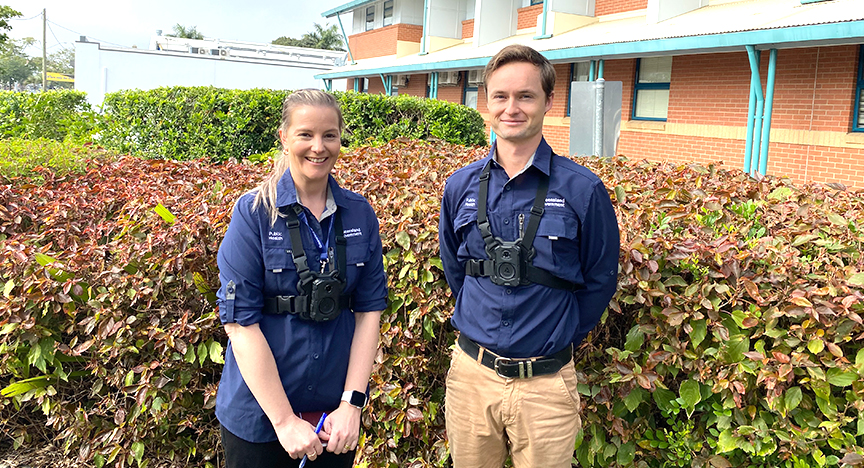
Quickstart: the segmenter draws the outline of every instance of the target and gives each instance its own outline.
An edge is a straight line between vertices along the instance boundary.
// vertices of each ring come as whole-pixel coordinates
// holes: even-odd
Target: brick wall
[[[355,60],[360,60],[375,57],[394,55],[397,53],[397,41],[415,42],[420,44],[422,35],[422,26],[418,25],[404,24],[400,23],[356,34],[349,37],[349,44]]]
[[[648,0],[597,0],[595,6],[595,16],[599,16],[630,11],[643,9],[647,8]]]
[[[425,74],[409,75],[409,82],[407,87],[398,88],[399,95],[408,95],[422,97],[426,97],[428,75]]]
[[[465,73],[462,72],[458,84],[455,86],[438,86],[438,99],[444,101],[460,104],[462,103],[464,88]]]
[[[475,19],[470,19],[468,20],[462,21],[462,39],[473,38],[474,23]]]
[[[537,16],[542,14],[543,4],[539,4],[517,9],[517,29],[537,28]]]
[[[555,64],[554,67],[556,74],[556,81],[554,89],[553,106],[547,114],[550,117],[566,117],[566,103],[568,96],[570,73],[571,64]]]

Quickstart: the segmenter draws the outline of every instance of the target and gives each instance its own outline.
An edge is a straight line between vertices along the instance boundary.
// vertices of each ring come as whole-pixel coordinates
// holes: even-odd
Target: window
[[[864,45],[860,46],[858,73],[856,93],[855,96],[853,131],[860,132],[864,132]]]
[[[544,0],[531,0],[530,3],[530,5],[544,4]]]
[[[368,31],[374,29],[375,7],[374,5],[366,8],[366,23],[365,30]]]
[[[665,121],[667,116],[672,63],[672,57],[654,57],[650,58],[637,59],[637,71],[635,80],[634,101],[632,117],[637,120],[648,120]]]
[[[478,90],[478,86],[475,84],[470,84],[468,75],[471,73],[466,71],[465,74],[463,96],[462,104],[473,109],[477,110]]]
[[[394,0],[386,0],[383,5],[383,26],[387,26],[393,24],[393,16]]]
[[[570,82],[574,82],[581,81],[585,82],[590,81],[590,62],[579,62],[571,64],[570,77]],[[566,107],[566,115],[570,117],[570,110],[571,90],[568,85],[567,92],[567,97],[565,105]]]

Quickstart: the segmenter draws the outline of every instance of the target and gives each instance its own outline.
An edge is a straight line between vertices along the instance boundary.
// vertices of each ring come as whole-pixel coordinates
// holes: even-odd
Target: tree
[[[334,25],[326,29],[317,23],[314,23],[314,30],[304,34],[300,39],[296,39],[285,36],[282,36],[273,41],[272,44],[279,45],[320,49],[344,51],[342,37],[339,33],[337,27]]]
[[[11,8],[10,6],[0,5],[0,31],[10,31],[12,28],[8,21],[11,18],[18,17],[22,16],[20,12]],[[4,32],[0,32],[0,43],[4,43],[8,41],[8,35]]]
[[[35,39],[31,38],[27,38],[20,40],[11,40],[0,43],[0,85],[5,89],[15,89],[24,84],[39,68],[35,60],[24,53],[24,49],[35,43]]]
[[[172,37],[192,39],[200,40],[204,39],[204,35],[196,29],[196,25],[186,29],[183,25],[179,24],[175,24],[173,28],[174,34],[167,34],[168,37]]]
[[[73,48],[65,48],[51,54],[47,58],[47,71],[73,76],[74,72],[75,53]],[[74,84],[67,82],[49,82],[49,88],[61,88],[70,89],[74,88]]]

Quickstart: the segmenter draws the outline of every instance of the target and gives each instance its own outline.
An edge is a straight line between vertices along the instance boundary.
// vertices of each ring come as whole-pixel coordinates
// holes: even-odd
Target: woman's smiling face
[[[283,148],[287,149],[290,160],[291,173],[296,183],[314,182],[322,179],[326,180],[333,168],[340,153],[341,141],[341,135],[338,116],[336,111],[329,107],[304,105],[293,110],[288,127],[280,130],[280,138]]]

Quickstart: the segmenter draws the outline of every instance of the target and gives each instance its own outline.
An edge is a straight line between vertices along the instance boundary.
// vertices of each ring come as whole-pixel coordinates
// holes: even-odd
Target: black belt
[[[527,264],[525,270],[524,284],[534,283],[557,289],[569,291],[575,291],[585,289],[585,285],[580,283],[575,283],[558,277],[543,269]],[[465,271],[467,276],[482,277],[490,277],[494,269],[494,263],[492,260],[470,259],[465,263]]]
[[[482,357],[479,362],[484,366],[495,371],[501,378],[525,378],[556,373],[572,359],[572,344],[552,355],[533,358],[515,359],[499,356],[484,348]],[[481,349],[479,345],[460,333],[458,340],[459,346],[467,355],[476,361]]]
[[[309,305],[308,296],[277,296],[264,299],[264,306],[262,312],[263,314],[272,315],[299,314],[308,312]],[[352,296],[345,295],[340,297],[339,305],[340,309],[352,308],[351,300]]]

